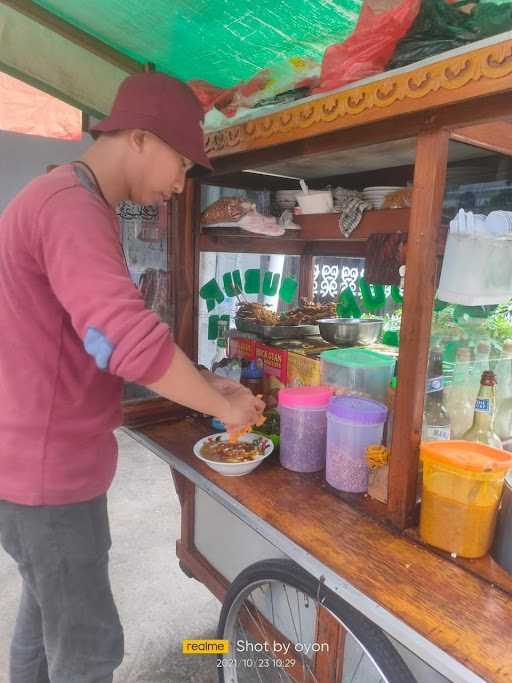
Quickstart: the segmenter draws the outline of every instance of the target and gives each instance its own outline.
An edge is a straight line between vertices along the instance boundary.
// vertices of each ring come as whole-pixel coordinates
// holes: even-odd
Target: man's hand
[[[238,385],[238,389],[229,393],[224,395],[228,405],[226,411],[215,416],[225,425],[227,432],[233,432],[255,424],[261,416],[265,406],[264,402],[256,397],[245,387]]]

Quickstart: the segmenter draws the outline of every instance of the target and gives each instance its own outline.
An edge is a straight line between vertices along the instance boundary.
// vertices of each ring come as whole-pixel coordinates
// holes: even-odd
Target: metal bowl
[[[367,345],[375,343],[380,337],[383,326],[383,319],[376,318],[374,319],[363,319],[359,321],[359,343],[362,344]]]
[[[322,319],[317,321],[321,335],[324,340],[336,345],[354,345],[358,342],[359,334],[359,319],[347,318],[333,318],[331,319]]]

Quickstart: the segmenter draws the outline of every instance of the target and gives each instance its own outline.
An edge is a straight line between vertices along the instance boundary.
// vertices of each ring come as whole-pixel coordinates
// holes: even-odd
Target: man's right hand
[[[221,412],[216,416],[225,426],[227,432],[232,432],[245,427],[254,425],[260,417],[265,407],[264,402],[253,395],[246,387],[241,386],[238,390],[224,396]]]

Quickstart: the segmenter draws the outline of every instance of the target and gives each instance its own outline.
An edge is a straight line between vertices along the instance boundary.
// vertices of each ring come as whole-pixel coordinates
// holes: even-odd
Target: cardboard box
[[[256,350],[257,336],[249,333],[238,332],[230,335],[229,340],[229,357],[234,358],[243,359],[251,361],[256,359]]]
[[[264,374],[275,377],[285,384],[287,379],[287,365],[288,351],[284,349],[274,347],[257,341],[256,346],[256,360],[261,359],[263,366]]]
[[[287,363],[287,387],[313,386],[317,386],[321,384],[320,359],[318,354],[305,355],[301,353],[295,353],[289,352]]]

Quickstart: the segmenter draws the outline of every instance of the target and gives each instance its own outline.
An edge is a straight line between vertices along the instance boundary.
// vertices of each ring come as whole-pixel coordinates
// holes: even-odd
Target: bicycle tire
[[[223,602],[218,627],[217,637],[225,640],[225,629],[227,618],[240,593],[246,590],[249,585],[267,580],[283,583],[302,592],[315,601],[318,597],[324,607],[330,611],[356,639],[377,666],[388,683],[418,683],[402,658],[382,630],[343,599],[312,576],[293,561],[285,559],[273,559],[257,562],[243,570],[230,585]],[[224,668],[218,665],[219,683],[227,683]]]

